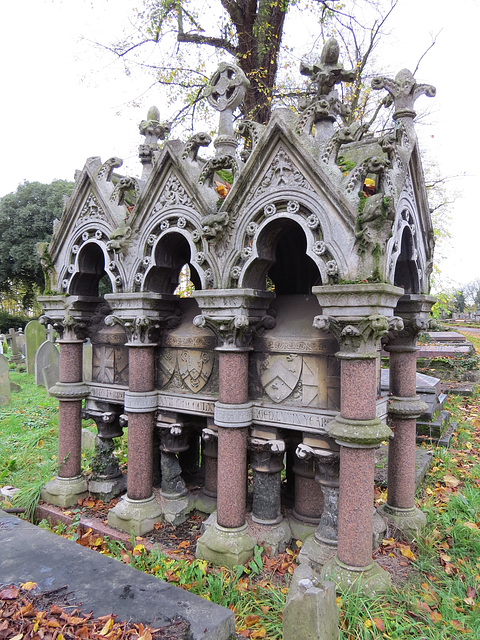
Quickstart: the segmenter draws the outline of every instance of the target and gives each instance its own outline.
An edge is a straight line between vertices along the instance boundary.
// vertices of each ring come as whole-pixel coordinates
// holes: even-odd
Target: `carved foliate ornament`
[[[318,329],[331,331],[337,339],[340,345],[340,352],[358,354],[367,353],[372,354],[377,351],[380,339],[388,334],[390,330],[400,330],[404,327],[401,318],[393,317],[388,317],[378,314],[364,318],[347,317],[345,318],[336,318],[324,315],[316,316],[313,322],[313,326]]]

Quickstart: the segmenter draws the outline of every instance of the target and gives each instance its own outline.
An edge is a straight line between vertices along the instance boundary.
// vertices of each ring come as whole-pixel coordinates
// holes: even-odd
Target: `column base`
[[[210,496],[203,491],[201,491],[192,496],[193,500],[193,508],[203,513],[212,514],[216,510],[217,502],[216,497]]]
[[[127,477],[123,475],[118,477],[110,479],[92,479],[88,481],[88,489],[89,493],[93,494],[104,502],[108,502],[115,497],[125,492],[127,485]]]
[[[338,591],[342,591],[357,592],[367,596],[372,596],[376,594],[385,592],[391,587],[391,578],[390,574],[374,562],[365,567],[355,567],[344,564],[336,556],[326,561],[321,574],[323,580],[329,580],[335,583]]]
[[[417,538],[419,533],[427,525],[427,518],[425,514],[416,507],[406,509],[391,506],[386,503],[378,508],[378,513],[387,520],[389,525],[393,525],[394,528],[409,540]]]
[[[288,520],[289,526],[292,534],[292,538],[304,542],[311,536],[314,534],[318,524],[309,523],[302,520],[298,520],[294,515],[289,515]]]
[[[77,505],[78,500],[82,500],[88,495],[87,482],[83,475],[79,475],[71,478],[64,478],[57,476],[46,484],[41,491],[41,497],[44,501],[59,507],[67,507]]]
[[[194,508],[193,500],[189,494],[174,496],[167,496],[161,493],[161,508],[164,521],[172,526],[176,526],[186,521],[188,515]]]
[[[267,525],[256,522],[250,514],[247,518],[249,534],[255,539],[258,545],[271,550],[271,554],[275,556],[285,551],[292,538],[292,533],[288,522],[285,518],[274,524]]]
[[[337,544],[328,544],[325,542],[319,540],[313,535],[308,538],[303,544],[298,557],[299,564],[308,564],[315,572],[320,574],[325,563],[336,554],[338,548]]]
[[[109,511],[108,516],[108,524],[117,529],[133,533],[137,536],[141,536],[153,530],[155,522],[161,520],[162,510],[152,494],[152,497],[142,500],[133,500],[126,496],[120,500],[114,508]]]
[[[216,514],[212,514],[214,521],[210,526],[206,527],[205,531],[197,541],[196,558],[203,559],[220,566],[232,567],[236,565],[242,565],[252,558],[256,542],[248,533],[248,527],[246,523],[242,526],[237,528],[225,528],[220,526],[216,521]]]

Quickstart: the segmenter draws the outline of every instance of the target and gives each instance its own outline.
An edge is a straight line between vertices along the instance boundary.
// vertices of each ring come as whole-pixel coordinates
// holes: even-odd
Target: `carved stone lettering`
[[[126,389],[122,389],[118,387],[114,388],[107,386],[102,386],[95,384],[89,383],[90,394],[90,398],[104,399],[113,401],[118,402],[123,404],[124,396]]]
[[[213,417],[215,404],[213,400],[203,400],[194,398],[173,396],[160,393],[159,396],[159,406],[163,409],[174,409],[184,413],[204,415]]]
[[[325,433],[328,424],[333,418],[336,412],[322,411],[309,412],[283,408],[279,409],[274,407],[257,406],[253,406],[253,423],[269,426],[284,426],[296,430],[310,429]]]

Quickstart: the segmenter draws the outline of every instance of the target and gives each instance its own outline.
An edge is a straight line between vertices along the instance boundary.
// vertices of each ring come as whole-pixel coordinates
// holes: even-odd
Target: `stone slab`
[[[375,484],[386,487],[387,485],[388,463],[388,448],[386,445],[382,445],[375,451]],[[417,448],[416,451],[415,474],[415,489],[418,489],[424,478],[431,464],[433,455],[433,451]]]
[[[417,357],[420,358],[445,357],[453,357],[464,354],[469,354],[471,350],[471,344],[467,343],[468,346],[459,346],[449,345],[445,346],[439,345],[422,345],[417,352]]]
[[[81,604],[80,609],[86,613],[92,611],[95,617],[115,613],[119,620],[129,620],[154,626],[171,622],[175,615],[179,615],[190,622],[192,635],[195,640],[227,640],[234,632],[234,613],[229,610],[154,577],[143,573],[110,558],[0,511],[0,546],[2,550],[1,569],[1,579],[4,584],[24,582],[30,580],[36,582],[41,592],[67,585],[71,601]]]
[[[463,334],[456,332],[452,331],[448,331],[442,332],[441,331],[435,332],[427,332],[428,337],[435,342],[456,342],[460,343],[463,342],[467,342],[467,340]]]

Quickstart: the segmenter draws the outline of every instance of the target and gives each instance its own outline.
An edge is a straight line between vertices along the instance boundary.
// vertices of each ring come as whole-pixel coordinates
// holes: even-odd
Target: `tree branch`
[[[177,41],[186,43],[205,44],[217,48],[222,49],[234,56],[236,56],[238,52],[237,48],[226,39],[191,33],[177,33]]]

